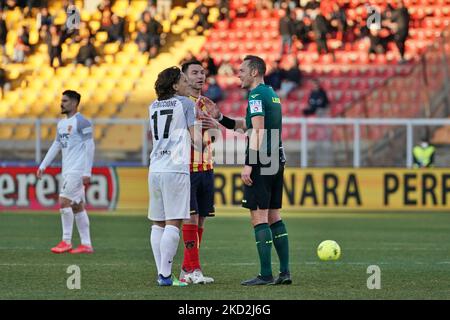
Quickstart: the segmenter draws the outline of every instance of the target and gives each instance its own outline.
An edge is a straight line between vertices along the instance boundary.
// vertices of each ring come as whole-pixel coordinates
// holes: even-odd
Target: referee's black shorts
[[[261,175],[261,167],[254,167],[250,176],[253,182],[252,186],[244,185],[244,194],[242,202],[243,207],[251,210],[264,209],[281,209],[282,207],[283,184],[284,164],[282,164],[274,175]]]

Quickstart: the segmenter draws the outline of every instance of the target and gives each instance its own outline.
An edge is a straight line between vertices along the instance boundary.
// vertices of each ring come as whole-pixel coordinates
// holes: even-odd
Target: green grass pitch
[[[96,253],[92,255],[74,256],[69,254],[55,255],[48,250],[60,240],[60,219],[57,213],[0,213],[0,299],[228,299],[232,300],[259,299],[450,299],[450,213],[360,213],[346,214],[336,213],[298,214],[291,212],[284,214],[290,239],[291,268],[293,286],[242,287],[240,281],[256,275],[259,270],[253,232],[246,212],[242,209],[231,212],[219,211],[216,217],[208,220],[201,251],[201,257],[204,273],[215,278],[216,282],[211,285],[193,285],[183,288],[160,288],[156,286],[156,273],[149,243],[149,223],[144,212],[116,213],[94,213],[90,214],[92,237]],[[336,240],[342,248],[342,258],[336,262],[323,262],[318,260],[316,253],[317,244],[326,239]],[[75,264],[81,268],[81,290],[67,290],[67,267]],[[381,270],[381,290],[368,290],[367,285],[367,268],[371,265],[378,265]],[[181,245],[177,254],[174,271],[178,276],[182,251]],[[273,271],[278,272],[278,258],[273,250]],[[79,243],[77,232],[74,228],[74,245]]]

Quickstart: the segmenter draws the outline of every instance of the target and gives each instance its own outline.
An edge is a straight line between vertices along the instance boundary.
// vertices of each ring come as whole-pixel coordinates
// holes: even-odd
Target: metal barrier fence
[[[389,166],[412,167],[413,163],[412,151],[414,144],[421,138],[416,129],[435,127],[443,127],[450,126],[450,119],[372,119],[350,118],[284,118],[284,125],[299,126],[301,135],[298,140],[284,141],[288,153],[298,156],[300,161],[291,163],[291,165],[304,167],[333,166],[361,167],[386,166],[384,162],[377,162],[376,157],[383,158],[391,156],[395,153],[401,160],[392,160],[396,163]],[[29,141],[28,154],[30,158],[8,160],[26,160],[40,163],[43,157],[43,150],[49,147],[51,141],[42,142],[41,131],[42,125],[54,124],[56,127],[57,119],[0,119],[0,124],[33,125],[35,133],[33,141]],[[142,131],[140,148],[133,152],[138,165],[148,166],[150,146],[148,136],[148,120],[132,119],[92,119],[93,125],[121,125],[142,126]],[[340,165],[338,161],[331,161],[321,164],[314,160],[314,152],[320,152],[320,145],[326,143],[323,147],[324,153],[338,153],[346,154],[350,160]],[[2,155],[0,161],[4,161],[8,152],[24,142],[0,140],[0,151]],[[240,147],[228,148],[219,145],[215,145],[216,152],[230,152],[234,154],[243,152],[242,143]],[[311,135],[311,132],[319,131],[320,127],[329,134],[321,135]],[[130,153],[124,153],[123,158],[117,158],[118,162],[130,159]],[[444,144],[450,145],[450,137],[444,136]],[[390,149],[382,148],[382,144],[392,144]],[[367,128],[377,129],[378,135],[371,135],[372,130]],[[101,150],[106,154],[109,150]]]

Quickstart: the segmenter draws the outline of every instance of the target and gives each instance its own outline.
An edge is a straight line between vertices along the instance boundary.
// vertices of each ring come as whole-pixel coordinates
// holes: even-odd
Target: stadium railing
[[[301,127],[301,138],[297,141],[286,141],[285,145],[288,152],[296,154],[301,161],[287,163],[293,166],[310,167],[327,166],[331,167],[342,166],[358,168],[372,166],[397,166],[411,168],[413,163],[412,150],[415,143],[421,138],[419,129],[423,127],[450,127],[450,118],[432,119],[391,119],[375,118],[371,119],[363,118],[284,118],[284,125],[297,125]],[[102,163],[124,165],[147,166],[149,161],[150,142],[148,135],[148,121],[139,119],[92,119],[93,126],[108,124],[138,126],[142,128],[142,140],[141,147],[133,153],[127,152],[122,154],[108,150],[97,150],[96,155],[96,163]],[[34,125],[35,139],[32,146],[28,146],[27,150],[33,150],[27,156],[18,158],[15,152],[22,142],[4,140],[0,140],[0,151],[2,155],[0,162],[24,162],[37,164],[41,162],[44,152],[50,145],[52,141],[44,141],[41,137],[42,125],[56,125],[58,119],[0,119],[0,126],[12,124],[16,125],[29,124]],[[381,128],[390,127],[395,128],[386,139],[398,140],[395,152],[400,157],[393,163],[385,163],[374,158],[370,136],[365,135],[364,127]],[[237,144],[235,148],[231,149],[223,144],[215,144],[215,153],[233,152],[232,160],[235,154],[243,153],[243,144]],[[338,137],[336,128],[345,127],[351,130],[344,130],[347,134],[351,131],[351,136]],[[322,127],[320,136],[310,134],[316,129]],[[346,161],[339,160],[340,155],[344,157]],[[398,131],[402,131],[405,135],[399,135]],[[226,156],[219,159],[231,159]],[[231,139],[224,139],[227,144]],[[228,165],[234,163],[222,163]],[[331,153],[332,157],[327,158]],[[319,157],[322,162],[318,161]]]

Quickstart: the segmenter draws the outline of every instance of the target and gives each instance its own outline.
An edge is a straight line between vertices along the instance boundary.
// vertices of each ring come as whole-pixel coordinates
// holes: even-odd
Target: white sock
[[[172,273],[172,266],[174,257],[175,257],[178,245],[180,239],[179,228],[171,225],[165,225],[164,232],[161,239],[160,248],[161,255],[160,274],[165,277],[169,277]]]
[[[83,211],[78,213],[74,215],[75,217],[76,224],[78,229],[82,245],[91,246],[91,242],[89,226],[89,219],[86,211],[85,210]]]
[[[158,274],[160,273],[161,263],[161,252],[160,248],[161,240],[162,237],[164,232],[164,228],[161,227],[156,225],[153,225],[151,229],[150,242],[154,257],[157,269]]]
[[[74,216],[73,211],[71,207],[67,207],[69,208],[62,208],[60,209],[61,217],[62,222],[63,236],[62,240],[69,244],[71,244],[72,234],[73,230],[73,226]]]

